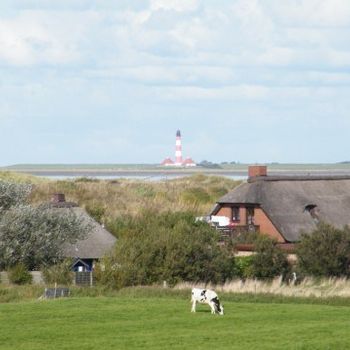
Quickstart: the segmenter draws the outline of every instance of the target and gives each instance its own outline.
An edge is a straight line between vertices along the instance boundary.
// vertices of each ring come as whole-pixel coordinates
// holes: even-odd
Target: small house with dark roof
[[[247,182],[243,183],[219,199],[210,215],[228,217],[233,234],[245,231],[258,231],[276,239],[282,246],[298,242],[302,232],[310,232],[316,228],[318,222],[322,221],[340,228],[350,224],[350,176],[267,176],[267,166],[255,166],[249,168],[249,177]]]
[[[50,203],[48,204],[50,208],[55,210],[72,211],[89,227],[89,231],[87,235],[84,239],[79,240],[74,244],[67,243],[63,250],[65,258],[73,258],[74,260],[72,267],[73,271],[91,271],[93,268],[93,264],[111,251],[116,242],[116,238],[101,225],[88,215],[86,211],[78,206],[77,203],[65,201],[65,197],[64,194],[54,194]]]

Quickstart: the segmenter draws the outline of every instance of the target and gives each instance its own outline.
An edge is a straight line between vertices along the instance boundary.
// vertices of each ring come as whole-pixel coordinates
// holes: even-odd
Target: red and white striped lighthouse
[[[179,166],[183,165],[182,152],[181,138],[181,134],[180,130],[177,130],[176,135],[176,144],[175,161],[175,165]]]

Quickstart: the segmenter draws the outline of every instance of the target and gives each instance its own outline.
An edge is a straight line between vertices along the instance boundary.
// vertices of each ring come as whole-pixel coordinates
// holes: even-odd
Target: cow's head
[[[220,305],[220,309],[219,307],[218,312],[220,315],[224,315],[224,307],[221,303]]]

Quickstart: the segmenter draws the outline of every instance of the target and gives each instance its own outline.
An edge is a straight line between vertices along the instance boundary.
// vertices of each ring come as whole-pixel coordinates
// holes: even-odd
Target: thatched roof
[[[90,229],[86,238],[82,240],[78,240],[75,244],[67,244],[64,248],[64,253],[65,257],[79,258],[84,259],[100,259],[111,251],[116,241],[115,237],[91,217],[87,213],[84,209],[80,208],[76,203],[70,202],[62,202],[58,203],[50,203],[49,206],[54,210],[72,210],[78,217],[82,219],[83,223],[88,225]]]
[[[115,237],[85,212],[82,208],[77,207],[72,209],[76,214],[78,216],[82,218],[84,222],[90,226],[91,228],[86,238],[86,239],[77,241],[75,244],[70,244],[65,247],[64,252],[66,257],[78,257],[84,259],[97,259],[101,258],[111,251],[116,241]]]
[[[296,176],[292,177],[271,177],[267,176],[263,177],[250,178],[247,183],[242,184],[218,200],[217,204],[250,204],[259,205],[264,211],[288,243],[300,240],[300,232],[311,232],[316,226],[316,222],[308,210],[306,210],[307,206],[316,206],[317,210],[317,215],[320,221],[327,222],[337,227],[342,227],[350,223],[350,176],[344,176],[323,177],[308,176],[300,177]]]

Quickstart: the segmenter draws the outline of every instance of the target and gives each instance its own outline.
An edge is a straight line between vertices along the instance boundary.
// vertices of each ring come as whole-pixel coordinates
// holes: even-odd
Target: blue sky
[[[134,0],[101,1],[97,0],[0,0],[0,165],[23,163],[156,163],[168,156],[174,157],[176,129],[181,129],[183,137],[183,154],[197,160],[255,162],[333,162],[349,160],[350,102],[350,0],[215,0]]]

